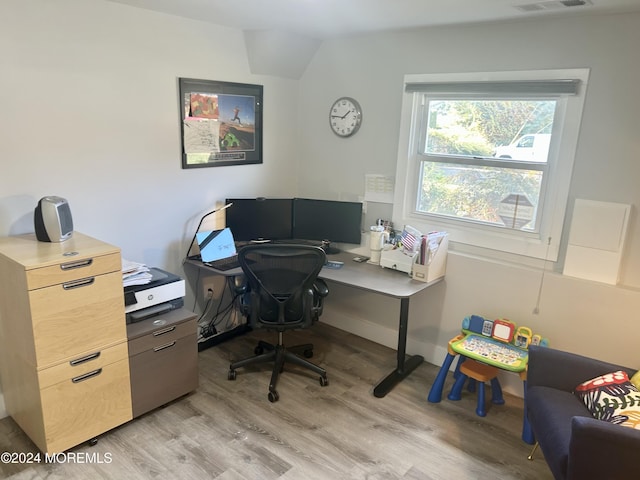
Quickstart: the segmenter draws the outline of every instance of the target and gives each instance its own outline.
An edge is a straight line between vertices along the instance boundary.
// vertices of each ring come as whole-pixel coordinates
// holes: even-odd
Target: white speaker
[[[46,242],[62,242],[72,237],[73,229],[73,221],[69,205],[66,199],[56,196],[47,196],[40,199],[34,213],[34,222],[36,237],[39,241]]]

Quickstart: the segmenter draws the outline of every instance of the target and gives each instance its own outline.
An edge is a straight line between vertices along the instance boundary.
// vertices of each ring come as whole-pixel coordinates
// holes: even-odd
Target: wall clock
[[[334,102],[330,109],[329,118],[330,127],[335,134],[341,137],[348,137],[356,133],[361,125],[362,117],[362,113],[360,105],[355,99],[348,97],[341,97]]]

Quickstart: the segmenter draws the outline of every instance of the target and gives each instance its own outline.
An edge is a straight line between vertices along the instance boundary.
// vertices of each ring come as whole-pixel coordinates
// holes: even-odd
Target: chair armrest
[[[640,452],[640,430],[618,425],[588,417],[573,417],[567,472],[567,479],[604,478],[634,478],[638,472],[638,452]]]
[[[621,369],[632,375],[635,370],[572,353],[546,347],[530,346],[527,376],[527,386],[544,386],[569,392],[573,392],[576,386],[585,381],[600,375]]]
[[[233,289],[236,295],[242,295],[248,292],[248,283],[244,275],[237,275],[233,277]]]
[[[317,278],[314,282],[313,287],[314,293],[319,296],[324,298],[328,295],[329,291],[328,287],[326,283],[323,279]]]
[[[242,315],[248,317],[251,311],[250,289],[247,281],[245,275],[236,275],[230,282],[230,287],[235,294],[237,301],[237,307]]]

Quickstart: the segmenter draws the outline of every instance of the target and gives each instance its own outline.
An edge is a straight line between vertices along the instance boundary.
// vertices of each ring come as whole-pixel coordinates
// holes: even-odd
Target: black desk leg
[[[392,390],[394,386],[406,377],[425,360],[421,355],[414,355],[405,360],[406,352],[406,345],[409,310],[409,297],[401,299],[398,340],[397,355],[397,367],[374,388],[374,396],[379,398],[383,397]]]

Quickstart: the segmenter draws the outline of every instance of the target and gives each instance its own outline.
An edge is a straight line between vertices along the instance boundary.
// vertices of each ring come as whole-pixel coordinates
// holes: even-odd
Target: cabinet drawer
[[[171,401],[198,388],[197,341],[196,335],[193,331],[191,334],[134,356],[130,357],[132,406],[134,418]]]
[[[118,343],[126,339],[126,328],[121,273],[119,272],[83,279],[81,283],[60,284],[30,292],[30,305],[32,318],[37,367],[41,368],[72,359],[79,352],[98,350],[102,347]]]
[[[146,351],[155,349],[186,336],[192,336],[196,334],[197,328],[195,319],[181,323],[162,327],[159,327],[146,335],[133,339],[129,341],[129,355],[133,356]],[[197,343],[194,339],[194,347],[197,351]]]
[[[84,377],[66,380],[41,390],[43,420],[48,452],[60,452],[79,444],[132,419],[129,361],[124,359],[87,373]]]
[[[80,354],[68,361],[39,371],[38,374],[39,385],[41,389],[46,388],[69,379],[76,378],[113,363],[128,358],[127,342],[123,342],[119,344],[102,350],[91,351]]]
[[[27,281],[28,289],[32,290],[72,281],[83,278],[92,277],[117,271],[121,272],[122,267],[120,253],[113,253],[113,254],[91,257],[77,258],[69,257],[69,261],[64,261],[59,264],[33,269],[27,271]]]

